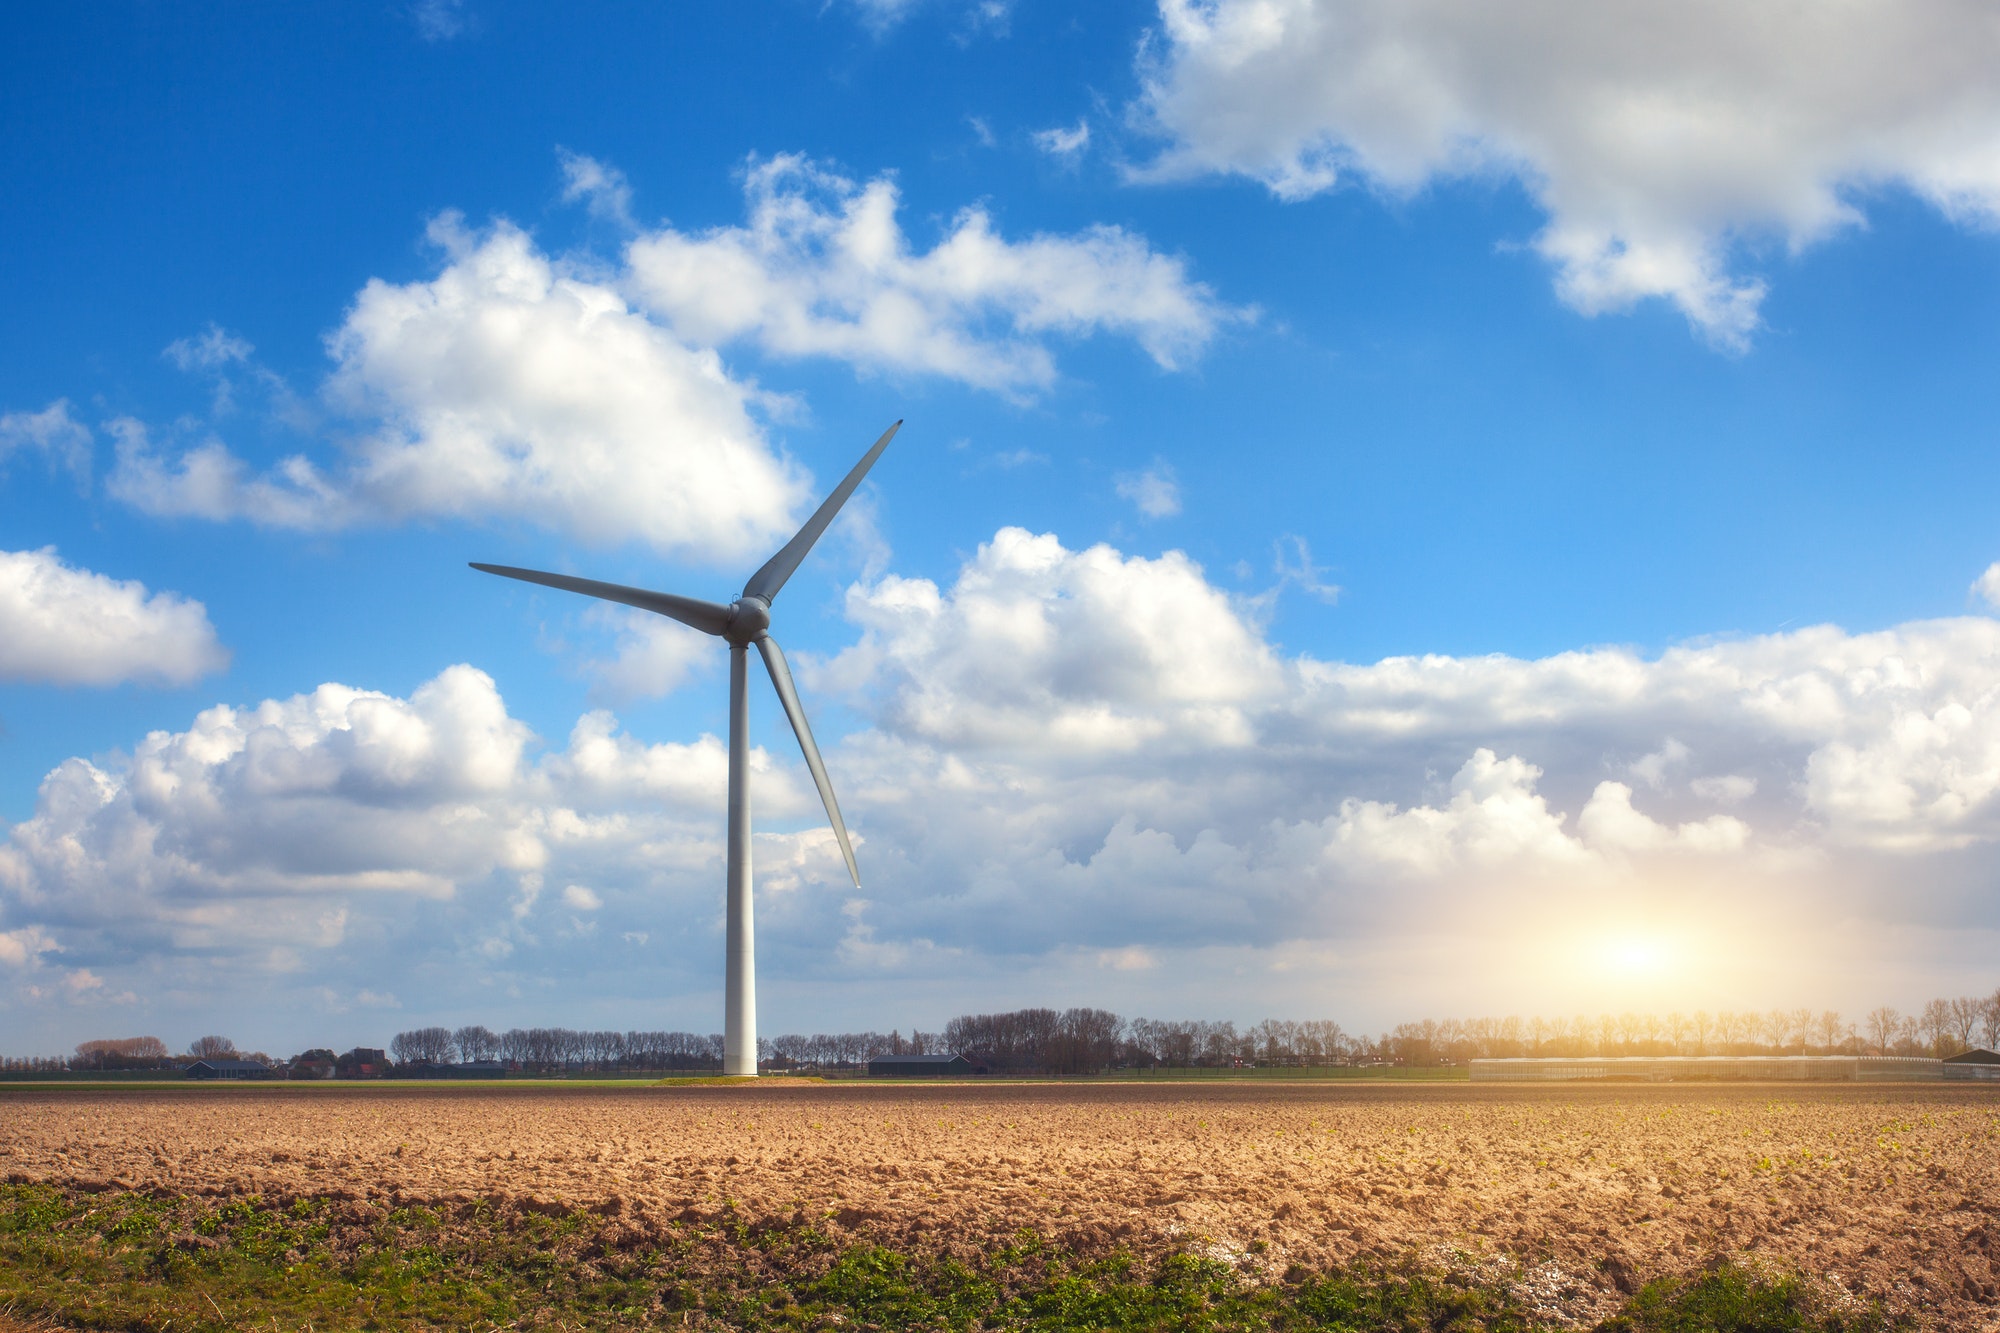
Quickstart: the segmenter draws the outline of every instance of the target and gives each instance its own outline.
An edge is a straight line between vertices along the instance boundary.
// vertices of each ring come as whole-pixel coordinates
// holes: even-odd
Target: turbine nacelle
[[[745,595],[733,602],[729,608],[729,621],[721,636],[734,646],[746,646],[766,636],[772,623],[771,607],[763,597]]]

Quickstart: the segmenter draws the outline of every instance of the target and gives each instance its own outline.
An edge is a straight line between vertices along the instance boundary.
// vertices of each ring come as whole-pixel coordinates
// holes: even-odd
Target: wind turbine
[[[751,821],[748,786],[747,653],[752,644],[758,649],[803,753],[857,889],[861,882],[848,834],[781,648],[770,635],[772,602],[900,428],[900,420],[887,429],[796,534],[749,579],[740,596],[727,606],[677,595],[534,570],[472,562],[472,569],[595,597],[651,611],[725,640],[730,647],[729,746],[726,870],[727,886],[724,1076],[757,1076],[754,956],[754,919],[751,888]]]

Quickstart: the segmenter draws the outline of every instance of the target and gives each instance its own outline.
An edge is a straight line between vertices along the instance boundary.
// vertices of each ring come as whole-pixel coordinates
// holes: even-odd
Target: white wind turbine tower
[[[473,569],[578,593],[651,611],[726,640],[731,651],[726,874],[727,878],[726,999],[723,1071],[726,1076],[757,1076],[757,1059],[748,759],[747,651],[753,643],[758,649],[802,750],[857,889],[860,881],[848,834],[781,649],[769,633],[772,602],[900,428],[900,419],[880,437],[796,535],[751,577],[738,598],[728,605],[558,574],[473,562]]]

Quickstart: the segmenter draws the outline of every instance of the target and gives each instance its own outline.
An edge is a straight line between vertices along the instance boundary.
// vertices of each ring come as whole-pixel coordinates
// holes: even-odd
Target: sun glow
[[[1673,960],[1673,951],[1666,942],[1656,937],[1631,936],[1609,939],[1601,946],[1600,953],[1604,970],[1611,974],[1636,980],[1661,977],[1670,970]]]

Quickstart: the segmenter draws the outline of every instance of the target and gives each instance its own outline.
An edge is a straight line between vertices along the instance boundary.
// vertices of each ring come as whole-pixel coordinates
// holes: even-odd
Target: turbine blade
[[[767,635],[756,640],[778,696],[801,746],[803,754],[826,810],[856,888],[860,887],[858,869],[847,832],[832,788],[800,702],[784,656],[775,640]]]
[[[768,603],[773,600],[903,424],[899,419],[878,440],[827,498],[799,531],[785,546],[754,574],[744,588],[743,595],[760,597]]]
[[[588,579],[513,567],[471,562],[471,567],[480,571],[624,604],[659,614],[712,635],[722,635],[731,620],[731,609],[711,602]]]

